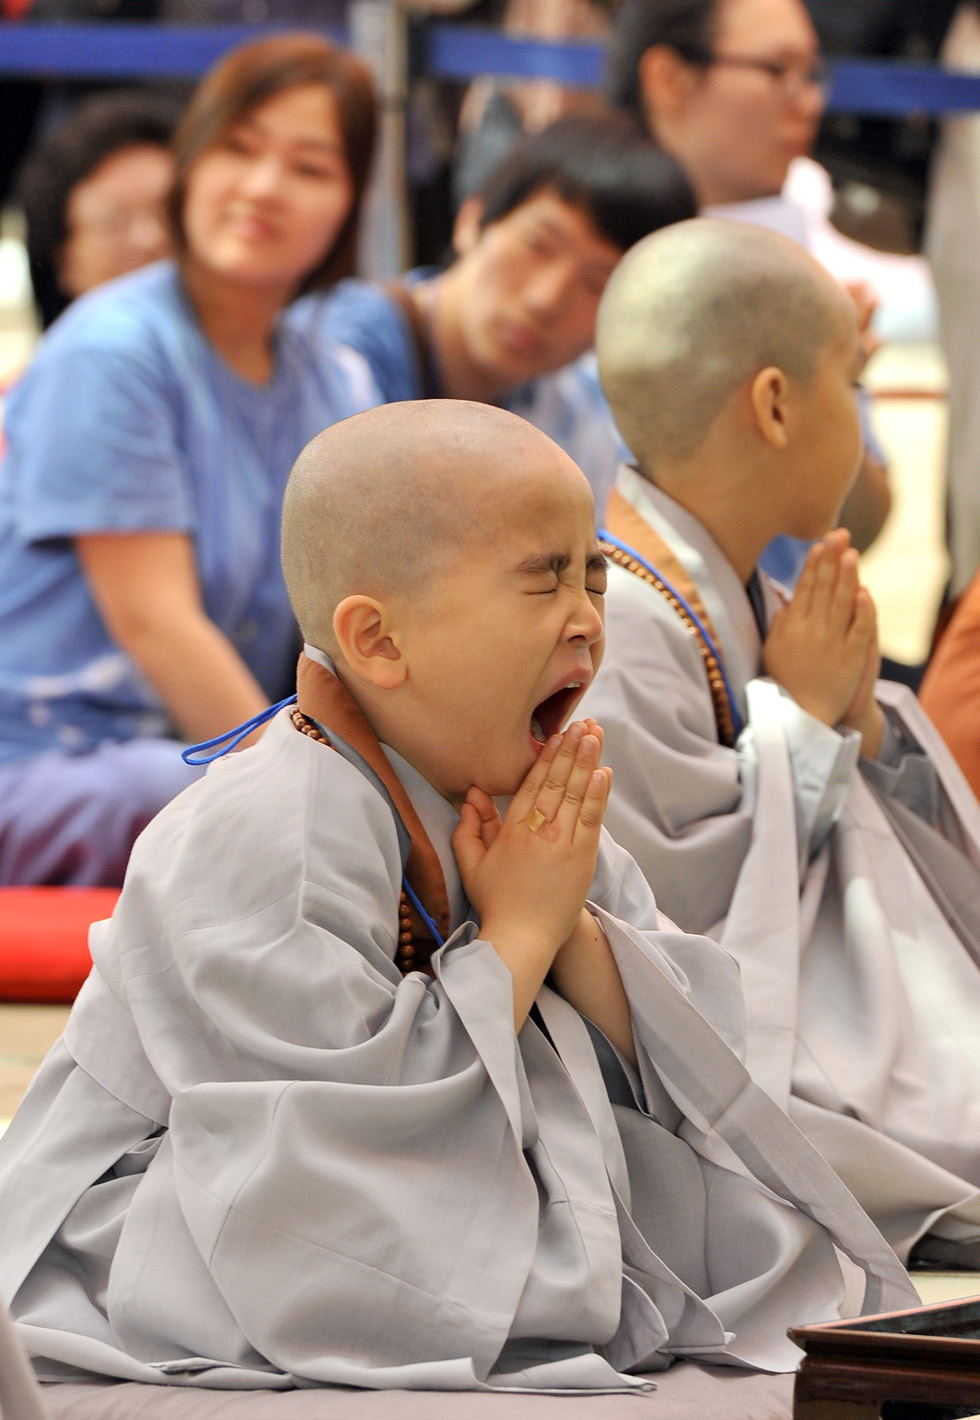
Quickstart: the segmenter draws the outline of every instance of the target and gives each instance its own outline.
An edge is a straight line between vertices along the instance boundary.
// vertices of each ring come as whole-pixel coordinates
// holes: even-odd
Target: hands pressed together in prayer
[[[593,719],[574,722],[563,732],[551,736],[512,801],[503,820],[490,796],[474,786],[469,790],[452,843],[466,894],[481,918],[481,936],[491,942],[513,977],[515,1028],[519,1031],[548,973],[562,996],[595,1023],[629,1059],[635,1060],[629,1008],[616,965],[603,931],[584,904],[596,867],[600,833],[613,771],[599,767],[603,731]]]
[[[869,592],[858,581],[858,553],[849,546],[849,533],[839,528],[814,545],[809,554],[792,600],[773,617],[763,651],[763,667],[808,713],[829,726],[843,724],[862,733],[862,754],[873,759],[880,749],[884,726],[883,715],[873,696],[880,665],[875,607]]]

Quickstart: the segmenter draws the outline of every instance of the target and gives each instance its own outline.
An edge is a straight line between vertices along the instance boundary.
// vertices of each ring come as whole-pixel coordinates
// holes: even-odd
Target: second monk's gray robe
[[[659,592],[622,566],[611,566],[606,604],[607,646],[603,665],[582,706],[605,727],[604,756],[615,772],[606,825],[642,868],[665,912],[687,931],[706,933],[724,944],[739,962],[747,1012],[746,1062],[753,1076],[793,1118],[836,1169],[904,1260],[924,1234],[932,1257],[978,1265],[980,1247],[980,807],[948,752],[907,689],[881,682],[877,690],[889,724],[884,762],[859,760],[860,735],[815,721],[761,671],[761,638],[747,591],[703,525],[634,470],[623,469],[617,489],[678,557],[711,620],[744,726],[733,749],[719,743],[707,677],[694,636]],[[782,603],[773,585],[762,582],[769,615]]]

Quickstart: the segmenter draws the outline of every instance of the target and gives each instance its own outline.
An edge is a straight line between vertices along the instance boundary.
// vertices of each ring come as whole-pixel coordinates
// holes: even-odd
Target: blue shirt
[[[133,662],[110,638],[92,599],[71,541],[80,533],[178,531],[192,536],[205,611],[232,642],[271,699],[289,690],[299,643],[278,559],[281,496],[291,464],[305,443],[327,424],[379,402],[368,372],[357,355],[312,341],[310,332],[293,328],[287,311],[277,331],[273,377],[264,387],[244,381],[224,362],[202,334],[174,264],[164,261],[108,284],[74,303],[44,339],[30,368],[8,397],[5,419],[7,451],[0,468],[0,761],[54,747],[87,749],[104,740],[169,732],[166,709]]]
[[[579,465],[591,484],[599,516],[603,511],[620,462],[626,453],[599,383],[594,355],[590,353],[570,365],[514,388],[499,404],[545,432]],[[321,337],[343,342],[364,356],[385,403],[422,398],[425,386],[416,343],[402,311],[384,288],[361,279],[344,281],[327,297],[309,297],[296,304],[296,319],[311,330],[321,330]],[[436,275],[431,269],[409,272],[404,279],[408,286]],[[435,388],[442,392],[438,367],[431,370]]]

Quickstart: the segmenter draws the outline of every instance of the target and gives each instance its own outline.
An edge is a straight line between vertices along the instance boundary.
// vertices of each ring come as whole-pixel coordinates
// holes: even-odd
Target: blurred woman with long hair
[[[316,431],[377,401],[367,369],[352,352],[322,345],[290,323],[286,309],[296,296],[351,273],[375,126],[374,94],[361,62],[317,36],[297,34],[264,39],[231,52],[204,76],[173,141],[176,175],[169,205],[177,256],[111,282],[75,302],[48,334],[6,409],[7,454],[0,468],[0,883],[119,882],[135,834],[189,778],[178,741],[208,738],[257,713],[289,686],[298,643],[277,556],[280,495],[294,457]]]

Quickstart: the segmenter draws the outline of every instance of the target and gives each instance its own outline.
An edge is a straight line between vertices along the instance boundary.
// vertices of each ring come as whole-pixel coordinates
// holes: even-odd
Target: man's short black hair
[[[607,55],[605,90],[608,100],[616,107],[630,113],[641,122],[645,119],[639,76],[639,63],[644,52],[654,46],[663,45],[674,50],[690,64],[704,64],[709,60],[713,50],[720,0],[623,0],[616,14]]]
[[[541,191],[551,190],[584,212],[602,237],[623,251],[660,227],[697,215],[695,196],[685,172],[673,158],[655,146],[635,121],[621,114],[560,119],[538,133],[522,138],[475,194],[482,200],[481,227],[501,219]]]
[[[126,90],[90,98],[81,102],[56,129],[42,139],[26,159],[18,179],[18,195],[24,211],[30,275],[42,324],[47,328],[70,303],[70,298],[59,286],[57,276],[59,252],[68,235],[67,208],[71,191],[111,155],[129,147],[147,145],[168,148],[180,112],[179,107],[168,99],[138,90]]]

